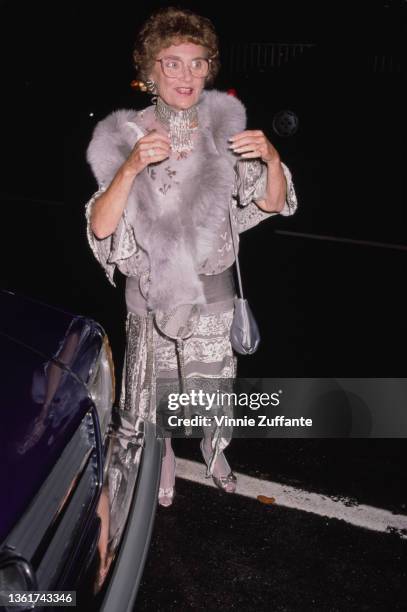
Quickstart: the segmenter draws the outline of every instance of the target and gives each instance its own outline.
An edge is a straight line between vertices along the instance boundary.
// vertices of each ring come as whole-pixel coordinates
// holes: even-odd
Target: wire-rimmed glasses
[[[172,57],[166,57],[155,60],[160,63],[162,70],[165,76],[172,78],[182,77],[186,68],[185,63],[180,58]],[[211,59],[209,58],[200,57],[192,60],[188,65],[188,67],[193,77],[204,78],[208,75],[210,69]]]

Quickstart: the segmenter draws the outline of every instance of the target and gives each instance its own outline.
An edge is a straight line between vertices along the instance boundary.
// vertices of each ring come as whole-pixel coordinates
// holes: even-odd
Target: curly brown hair
[[[163,49],[172,45],[184,42],[191,42],[204,47],[208,50],[208,57],[212,59],[209,73],[206,79],[206,85],[211,85],[220,69],[218,38],[212,22],[207,18],[198,15],[187,9],[182,9],[174,7],[166,7],[153,12],[139,30],[134,47],[133,58],[138,77],[144,81],[148,79],[158,53]]]

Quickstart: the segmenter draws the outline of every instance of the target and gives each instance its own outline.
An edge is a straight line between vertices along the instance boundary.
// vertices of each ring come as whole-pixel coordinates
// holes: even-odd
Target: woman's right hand
[[[128,157],[120,167],[109,186],[104,192],[95,199],[91,214],[91,228],[95,236],[99,239],[103,239],[111,235],[116,229],[125,208],[135,178],[148,164],[160,162],[169,157],[170,153],[170,139],[165,135],[160,134],[155,129],[139,139]],[[148,154],[153,149],[154,155]]]
[[[138,140],[129,156],[123,165],[123,168],[136,176],[138,174],[149,164],[159,162],[169,157],[170,153],[170,141],[169,137],[154,130],[153,130]]]

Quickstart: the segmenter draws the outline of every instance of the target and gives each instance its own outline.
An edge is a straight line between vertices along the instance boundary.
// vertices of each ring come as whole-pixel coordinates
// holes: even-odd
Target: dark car
[[[92,319],[72,314],[3,289],[0,293],[0,351],[2,364],[0,430],[0,589],[5,610],[5,592],[33,591],[76,591],[76,605],[79,609],[116,610],[132,610],[149,545],[156,508],[162,447],[152,424],[145,422],[142,439],[134,435],[132,413],[124,414],[115,405],[114,367],[108,338],[102,327]],[[28,601],[23,609],[31,609]]]

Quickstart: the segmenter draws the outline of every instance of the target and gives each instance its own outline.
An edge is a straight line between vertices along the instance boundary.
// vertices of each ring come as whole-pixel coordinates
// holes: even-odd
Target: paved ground
[[[158,508],[153,538],[135,610],[193,609],[198,610],[241,610],[248,609],[292,611],[313,609],[334,611],[359,610],[405,610],[407,603],[405,583],[407,542],[398,536],[353,526],[346,522],[278,505],[280,500],[277,493],[275,505],[266,505],[242,495],[228,496],[211,487],[177,478],[175,499],[172,508]],[[337,452],[331,453],[328,441],[324,452],[321,443],[303,445],[303,441],[285,441],[273,449],[274,443],[267,441],[238,441],[234,442],[228,455],[230,462],[242,469],[244,463],[250,472],[258,473],[260,465],[268,466],[269,474],[260,473],[298,486],[308,484],[314,489],[324,490],[318,475],[322,472],[329,485],[325,490],[333,492],[336,483],[338,493],[353,490],[361,477],[362,449],[354,445],[355,457],[359,457],[359,468],[349,473],[350,447],[337,441],[336,446],[347,457],[341,468],[332,461]],[[389,451],[389,442],[381,442],[374,450],[364,447],[365,476],[377,468],[377,457],[380,446],[383,456]],[[382,472],[376,470],[376,485],[370,493],[386,503],[386,489]],[[369,497],[366,484],[360,488],[358,502]],[[402,477],[395,466],[394,481],[400,483]],[[188,441],[191,453],[196,441]],[[283,462],[287,467],[285,475],[281,472]],[[199,454],[193,452],[193,457],[200,461]]]

